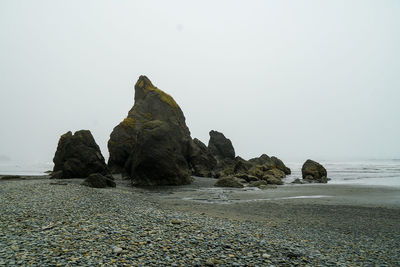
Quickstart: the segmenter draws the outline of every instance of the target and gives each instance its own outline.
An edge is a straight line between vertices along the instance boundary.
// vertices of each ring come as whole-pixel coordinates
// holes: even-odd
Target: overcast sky
[[[125,117],[133,104],[135,83],[140,74],[148,76],[156,86],[173,96],[184,112],[192,136],[208,143],[208,132],[212,129],[220,131],[232,140],[237,154],[247,158],[258,156],[263,153],[279,156],[282,160],[336,159],[400,158],[400,1],[337,0],[333,1],[115,1],[33,1],[1,0],[0,6],[0,153],[15,160],[52,161],[59,136],[69,130],[90,129],[105,156],[108,157],[107,142],[112,129]]]

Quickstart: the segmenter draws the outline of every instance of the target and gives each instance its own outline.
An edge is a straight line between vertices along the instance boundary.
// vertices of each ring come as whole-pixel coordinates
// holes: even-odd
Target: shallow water
[[[391,186],[400,187],[400,160],[366,160],[362,161],[321,161],[320,163],[327,169],[329,178],[331,179],[330,184],[351,184],[366,185]],[[43,175],[45,171],[52,170],[53,166],[52,162],[27,163],[23,162],[4,161],[0,163],[0,174],[9,175]],[[301,178],[301,171],[302,163],[296,162],[288,162],[287,166],[291,168],[293,174],[284,179],[285,183],[289,183],[297,178]]]
[[[231,198],[227,195],[221,194],[217,194],[219,195],[209,198],[211,197],[184,197],[180,199],[185,200],[207,203],[232,204],[233,203],[247,203],[252,202],[271,201],[281,200],[300,199],[312,199],[329,198],[333,196],[323,195],[309,195],[305,196],[303,195],[287,197],[283,197],[263,198],[247,198],[243,199],[239,198]],[[269,194],[264,194],[267,195]]]
[[[367,185],[390,186],[400,187],[400,160],[365,160],[363,161],[321,161],[320,163],[327,169],[329,181],[330,184],[350,184]],[[302,163],[290,163],[286,164],[291,168],[292,174],[285,179],[287,183],[301,177],[301,171]]]

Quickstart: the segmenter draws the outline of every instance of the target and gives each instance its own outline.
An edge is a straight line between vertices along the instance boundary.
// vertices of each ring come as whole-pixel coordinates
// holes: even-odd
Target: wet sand
[[[152,200],[158,202],[162,207],[201,213],[207,215],[242,220],[262,220],[271,219],[288,221],[291,217],[300,215],[305,219],[314,219],[318,216],[325,215],[351,219],[351,214],[360,213],[355,211],[368,211],[376,212],[381,209],[388,213],[396,214],[400,217],[400,188],[364,186],[360,185],[332,185],[326,184],[292,185],[279,186],[275,189],[261,189],[248,187],[243,189],[214,188],[215,179],[205,178],[196,178],[191,185],[176,187],[164,187],[148,189],[142,189]],[[373,214],[365,213],[366,219]],[[347,217],[340,213],[348,212]]]

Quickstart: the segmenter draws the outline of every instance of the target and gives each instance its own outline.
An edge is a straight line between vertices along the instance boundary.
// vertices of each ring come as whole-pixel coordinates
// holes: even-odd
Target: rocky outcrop
[[[251,168],[253,167],[253,164],[249,162],[238,156],[235,159],[235,163],[233,169],[233,173],[237,173],[235,174],[242,173],[248,173]]]
[[[102,176],[104,175],[97,173],[95,173],[90,175],[82,182],[82,186],[83,185],[94,188],[101,188],[112,187],[116,187],[116,183],[113,180],[111,176]]]
[[[192,147],[190,159],[190,164],[192,168],[192,175],[196,176],[205,177],[210,177],[215,176],[213,172],[217,165],[217,161],[211,153],[205,144],[200,141],[199,139],[195,138],[192,143]]]
[[[219,187],[229,187],[238,188],[242,188],[244,187],[243,185],[238,178],[234,177],[223,177],[219,179],[218,179],[214,186]]]
[[[108,164],[113,171],[125,171],[131,178],[134,185],[179,185],[191,183],[189,163],[191,155],[192,141],[188,127],[186,126],[184,114],[178,105],[172,97],[156,87],[151,82],[146,76],[140,76],[135,86],[135,102],[133,107],[129,112],[127,118],[114,128],[109,140],[108,145],[110,156]]]
[[[239,157],[235,158],[234,164],[227,165],[223,170],[217,173],[217,177],[234,177],[246,180],[246,182],[263,181],[267,182],[268,184],[279,185],[283,184],[282,179],[286,177],[286,174],[290,174],[290,169],[286,167],[280,159],[263,154],[260,157],[251,159],[247,161]]]
[[[307,181],[310,182],[323,183],[327,183],[328,179],[327,178],[327,172],[325,168],[320,164],[319,163],[309,159],[303,164],[302,169],[302,178]]]
[[[290,175],[291,173],[291,172],[290,168],[286,167],[286,165],[278,158],[274,156],[273,157],[272,155],[271,160],[274,166],[278,169],[282,171],[287,175]]]
[[[273,167],[274,165],[271,159],[268,155],[264,154],[261,155],[261,156],[257,158],[253,158],[248,161],[254,165],[265,165],[269,167]]]
[[[235,151],[232,144],[231,140],[230,140],[223,135],[225,134],[213,130],[209,132],[210,138],[208,145],[208,147],[210,151],[218,161],[229,160],[234,160],[235,158]]]
[[[283,184],[283,182],[281,178],[271,175],[266,174],[268,175],[263,176],[262,180],[266,181],[268,184],[281,185]]]
[[[53,174],[53,178],[65,179],[66,178],[84,178],[93,173],[107,174],[109,173],[99,147],[96,143],[90,131],[86,130],[81,130],[72,134],[70,131],[62,135],[59,140],[57,149],[53,160],[54,164]]]
[[[270,157],[268,155],[264,154],[263,153],[260,157],[251,159],[248,161],[254,164],[261,165],[263,165],[271,169],[274,168],[276,168],[282,171],[287,175],[291,174],[291,172],[290,168],[286,167],[286,165],[278,158],[274,156]]]

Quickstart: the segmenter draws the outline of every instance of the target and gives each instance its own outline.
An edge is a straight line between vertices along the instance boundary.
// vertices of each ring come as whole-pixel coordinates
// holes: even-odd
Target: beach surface
[[[0,179],[0,266],[15,266],[20,265],[41,266],[45,265],[62,266],[100,265],[109,266],[253,266],[400,266],[400,188],[352,185],[286,185],[273,189],[244,188],[238,189],[214,188],[214,179],[196,178],[191,185],[175,187],[132,188],[128,181],[116,176],[117,188],[95,189],[80,185],[83,179],[51,180],[46,176]]]

